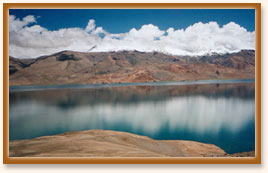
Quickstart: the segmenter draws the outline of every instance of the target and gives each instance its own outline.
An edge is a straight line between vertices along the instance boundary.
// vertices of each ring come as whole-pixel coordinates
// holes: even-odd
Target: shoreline
[[[15,140],[9,141],[9,149],[10,157],[254,157],[255,153],[254,151],[233,154],[229,154],[214,144],[208,144],[194,141],[176,140],[155,140],[146,136],[143,136],[125,132],[106,130],[86,130],[84,131],[66,132],[66,133],[55,135],[38,137],[33,139],[23,140]]]
[[[99,88],[111,87],[132,86],[167,86],[174,85],[183,86],[187,85],[204,84],[218,84],[239,83],[253,83],[255,82],[255,78],[252,78],[248,79],[231,79],[221,80],[217,79],[203,80],[192,80],[186,81],[188,80],[180,81],[169,81],[149,82],[128,83],[115,83],[95,84],[70,84],[50,85],[13,85],[9,86],[9,90],[10,92],[23,91],[33,91],[46,90],[67,89],[78,89]]]

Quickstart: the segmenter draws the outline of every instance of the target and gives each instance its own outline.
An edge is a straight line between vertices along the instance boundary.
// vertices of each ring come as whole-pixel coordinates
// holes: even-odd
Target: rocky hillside
[[[254,78],[255,74],[255,51],[251,50],[243,50],[237,53],[227,54],[222,55],[218,54],[197,57],[181,56],[174,56],[156,52],[149,53],[134,51],[108,52],[80,52],[64,51],[48,56],[44,56],[34,59],[19,59],[12,57],[9,58],[9,65],[10,85],[42,85],[65,84],[78,84],[101,83],[114,83],[137,82],[172,81],[196,80],[215,79],[231,79]]]

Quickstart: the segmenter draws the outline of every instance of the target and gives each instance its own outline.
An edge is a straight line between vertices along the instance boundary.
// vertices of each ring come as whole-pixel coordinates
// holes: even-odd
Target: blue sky
[[[215,21],[221,26],[230,22],[234,22],[245,28],[249,31],[255,31],[255,9],[191,9],[165,10],[161,9],[157,10],[147,9],[99,9],[15,9],[11,9],[9,13],[21,19],[28,15],[38,16],[36,20],[38,24],[50,30],[56,30],[62,28],[78,27],[85,28],[89,19],[94,19],[97,26],[102,26],[107,31],[111,33],[117,33],[128,32],[132,28],[139,28],[145,24],[152,24],[158,26],[161,30],[165,30],[171,27],[178,29],[184,29],[190,25],[199,22],[205,23],[211,21]]]

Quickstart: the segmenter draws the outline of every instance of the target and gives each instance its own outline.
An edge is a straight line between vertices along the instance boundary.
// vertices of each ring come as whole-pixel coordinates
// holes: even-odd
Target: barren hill
[[[9,65],[10,85],[42,85],[65,84],[113,83],[138,82],[171,81],[196,80],[217,79],[231,79],[254,78],[255,74],[255,50],[243,50],[237,53],[219,55],[221,54],[216,54],[196,57],[182,56],[174,56],[156,52],[149,53],[134,51],[108,52],[79,52],[65,51],[47,56],[43,56],[35,59],[19,59],[12,57],[9,58]]]
[[[28,140],[24,140],[10,141],[10,156],[13,157],[200,157],[221,156],[226,154],[222,149],[212,144],[206,144],[192,141],[172,140],[167,141],[165,140],[154,140],[148,137],[123,132],[104,130],[86,130],[88,131],[70,132],[58,135],[46,136]]]

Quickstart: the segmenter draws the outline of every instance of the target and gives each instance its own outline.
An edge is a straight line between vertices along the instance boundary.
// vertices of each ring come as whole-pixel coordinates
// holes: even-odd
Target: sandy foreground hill
[[[255,50],[241,50],[240,52],[228,54],[215,54],[195,57],[183,56],[174,56],[156,52],[149,53],[134,51],[108,52],[82,52],[64,51],[48,56],[44,56],[34,59],[18,59],[13,57],[9,57],[9,63],[10,85],[44,85],[67,84],[85,84],[108,83],[148,82],[167,81],[201,80],[214,79],[231,79],[254,78],[255,74]]]
[[[58,135],[50,136],[45,136],[29,140],[10,141],[10,156],[23,157],[23,156],[32,157],[73,157],[77,156],[82,157],[180,157],[191,156],[195,157],[204,156],[216,156],[226,154],[223,150],[216,146],[211,144],[205,144],[191,141],[159,140],[154,140],[148,137],[122,132],[103,130],[86,130],[88,131],[70,132]]]
[[[232,157],[254,157],[254,151],[232,155],[228,155],[220,148],[212,144],[206,144],[192,141],[174,140],[154,140],[148,137],[123,132],[104,130],[86,130],[88,131],[70,132],[58,135],[38,137],[38,138],[27,140],[22,140],[10,141],[10,157],[224,157],[228,156]]]

